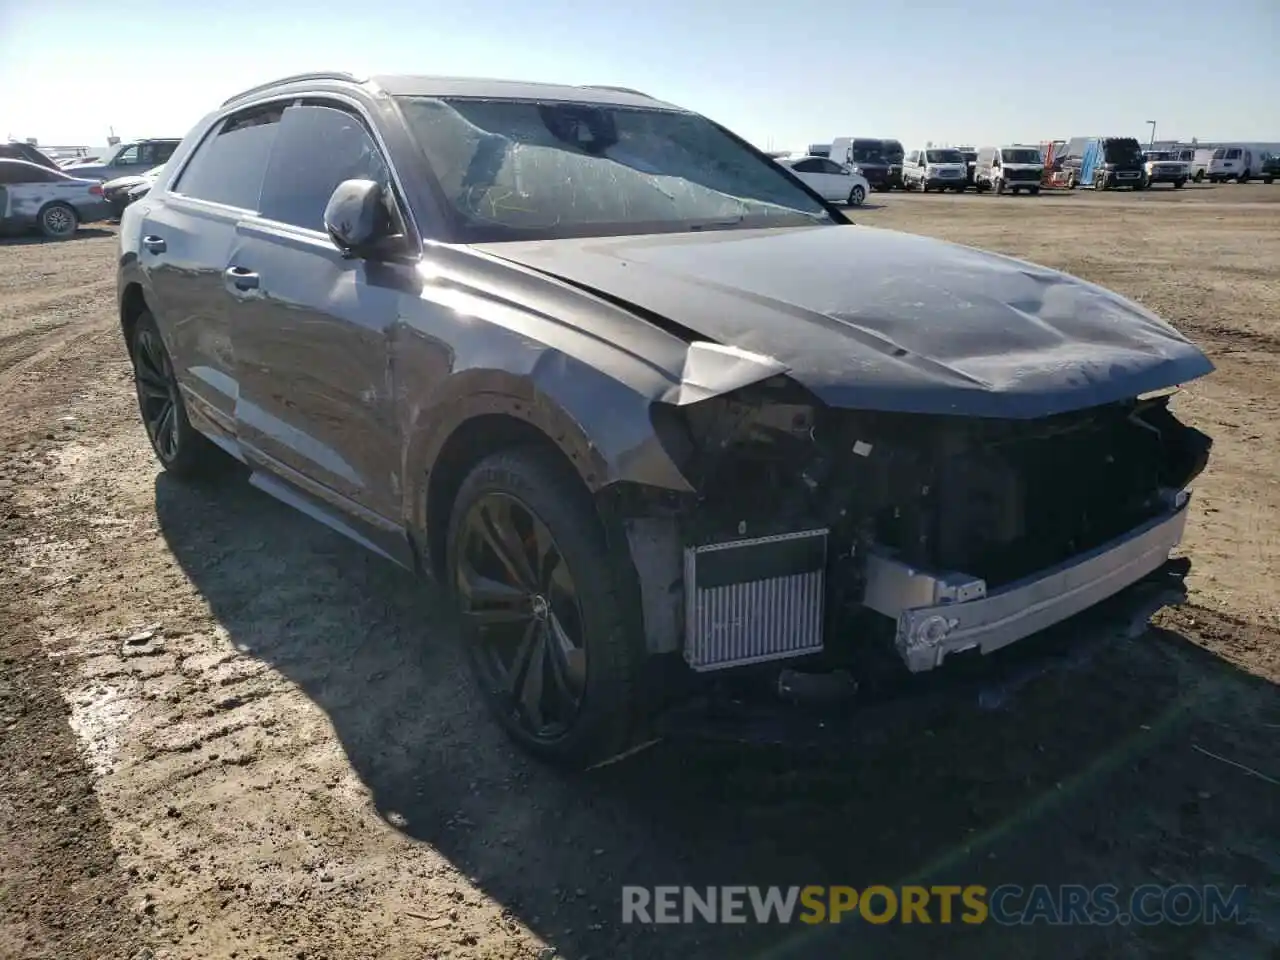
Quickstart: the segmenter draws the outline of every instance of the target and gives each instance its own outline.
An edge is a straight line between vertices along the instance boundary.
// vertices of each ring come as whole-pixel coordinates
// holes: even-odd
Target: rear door
[[[172,187],[157,202],[149,204],[140,228],[141,244],[138,255],[150,283],[147,295],[167,344],[193,420],[234,449],[235,410],[239,389],[230,325],[230,310],[236,302],[228,292],[223,275],[235,238],[235,222],[257,211],[262,182],[283,109],[283,103],[240,110],[214,125],[184,165]]]
[[[808,157],[791,164],[792,171],[808,186],[826,199],[831,199],[827,178],[824,174],[822,166],[823,159],[814,157]]]
[[[242,220],[225,266],[235,304],[232,334],[240,391],[236,407],[237,431],[250,464],[345,512],[367,538],[397,559],[404,551],[398,425],[393,393],[392,342],[404,301],[415,299],[421,286],[413,263],[382,263],[344,258],[326,234],[322,215],[333,190],[345,179],[372,180],[384,185],[392,209],[403,209],[392,190],[389,163],[364,117],[341,102],[310,99],[285,111],[264,183],[260,215]]]
[[[847,201],[853,184],[852,179],[840,165],[826,159],[819,159],[821,175],[825,184],[824,196],[831,200],[843,203]]]

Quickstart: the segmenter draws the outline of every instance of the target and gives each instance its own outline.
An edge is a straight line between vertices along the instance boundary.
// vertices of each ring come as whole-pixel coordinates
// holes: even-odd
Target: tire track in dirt
[[[101,266],[109,261],[109,240],[75,241],[75,268],[59,279],[60,291],[35,297],[11,297],[14,276],[41,278],[50,268],[24,265],[49,259],[67,261],[49,245],[0,245],[0,289],[5,291],[6,336],[0,349],[0,451],[0,675],[0,850],[0,956],[36,960],[111,960],[137,957],[146,941],[127,906],[129,879],[117,862],[109,828],[61,693],[67,682],[60,666],[45,655],[31,580],[16,562],[17,550],[32,528],[32,516],[14,499],[17,492],[39,481],[55,446],[45,417],[30,415],[52,396],[65,397],[76,389],[74,376],[93,366],[78,366],[73,358],[75,341],[84,349],[86,331],[108,314]],[[51,362],[67,350],[70,365]],[[57,367],[72,375],[64,381],[57,378]],[[78,277],[94,278],[81,287],[75,284]]]

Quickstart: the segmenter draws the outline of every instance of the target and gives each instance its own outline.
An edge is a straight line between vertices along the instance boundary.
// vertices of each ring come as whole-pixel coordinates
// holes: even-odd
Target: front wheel
[[[864,203],[866,196],[865,189],[860,185],[854,185],[850,192],[848,199],[848,204],[852,206],[860,206]]]
[[[1263,179],[1263,183],[1269,185],[1274,182],[1274,176],[1265,176]]]
[[[640,676],[645,653],[641,620],[624,577],[635,576],[613,561],[591,496],[571,469],[542,448],[527,447],[498,452],[484,459],[464,480],[453,506],[447,542],[448,582],[459,604],[466,655],[487,706],[512,739],[531,754],[554,764],[582,768],[618,755],[631,743],[640,713]]]
[[[1200,183],[1204,180],[1205,174],[1203,170],[1200,170],[1195,173],[1193,177],[1194,182]]]
[[[1174,182],[1174,189],[1180,189],[1184,187],[1186,183],[1186,179],[1179,179]]]
[[[206,476],[217,461],[217,448],[190,424],[183,400],[169,355],[154,319],[150,313],[143,313],[137,322],[130,347],[134,370],[136,392],[140,415],[156,456],[165,470],[181,479],[193,479]]]
[[[39,215],[39,228],[42,235],[50,239],[61,240],[73,236],[78,226],[78,217],[74,208],[67,204],[59,202],[48,204]]]
[[[1246,169],[1239,174],[1236,181],[1240,184],[1248,183],[1251,178],[1250,171]]]

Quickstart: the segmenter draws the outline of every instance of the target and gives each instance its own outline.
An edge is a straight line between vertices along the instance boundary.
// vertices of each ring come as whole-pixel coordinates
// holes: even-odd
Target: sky
[[[894,137],[906,145],[1031,142],[1082,135],[1132,135],[1146,141],[1156,120],[1156,139],[1280,141],[1280,0],[1076,0],[1075,4],[1013,0],[826,0],[645,0],[362,0],[218,0],[204,7],[193,1],[0,0],[0,137],[37,138],[42,144],[103,146],[111,130],[122,138],[182,136],[208,111],[239,90],[292,72],[335,68],[362,74],[419,73],[629,86],[710,116],[764,149],[798,149],[842,135]]]

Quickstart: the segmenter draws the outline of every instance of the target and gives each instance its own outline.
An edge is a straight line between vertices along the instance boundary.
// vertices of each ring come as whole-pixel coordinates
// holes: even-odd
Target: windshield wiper
[[[692,222],[689,226],[690,231],[697,231],[711,229],[717,229],[735,226],[739,224],[745,219],[745,215],[736,215],[738,216]]]

